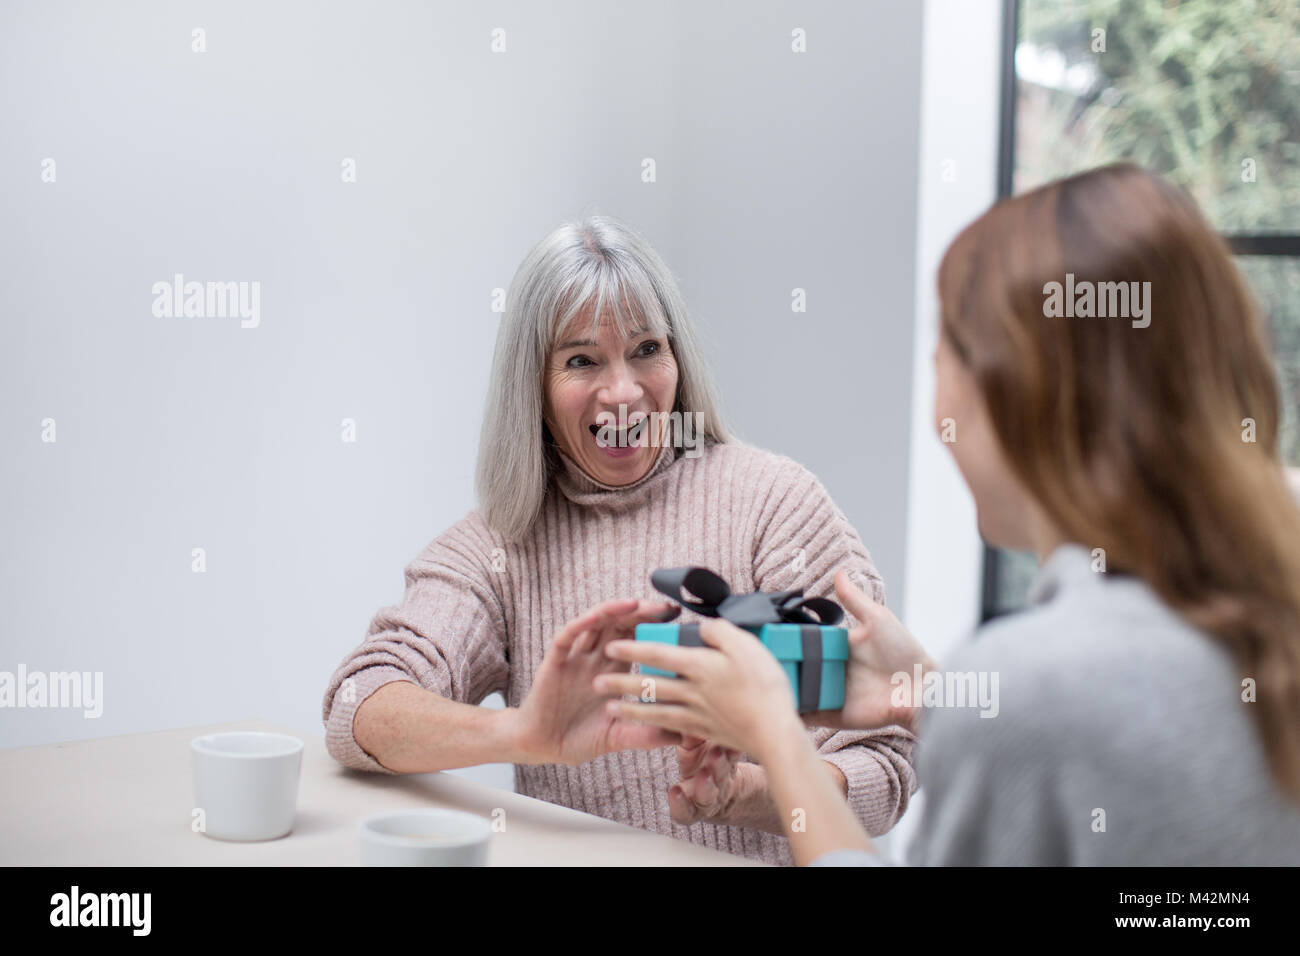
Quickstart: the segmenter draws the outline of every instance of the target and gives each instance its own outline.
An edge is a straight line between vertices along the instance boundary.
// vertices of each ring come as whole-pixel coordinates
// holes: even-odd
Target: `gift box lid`
[[[810,626],[790,623],[779,623],[747,628],[779,659],[785,661],[803,661],[802,628]],[[827,661],[848,661],[848,637],[847,630],[840,626],[817,626],[822,636],[822,660]],[[637,625],[635,630],[637,639],[677,645],[679,624],[646,623]]]
[[[759,635],[760,639],[779,660],[803,661],[802,629],[809,626],[789,623],[765,624]],[[833,626],[817,626],[822,636],[822,661],[847,661],[849,656],[848,633],[845,628]]]

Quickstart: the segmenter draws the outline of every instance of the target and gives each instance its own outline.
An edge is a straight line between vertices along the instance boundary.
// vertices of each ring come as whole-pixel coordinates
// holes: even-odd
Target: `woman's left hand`
[[[645,641],[617,640],[606,644],[605,652],[609,657],[677,673],[677,678],[627,673],[602,674],[592,684],[601,693],[634,695],[644,700],[648,689],[654,704],[616,700],[606,704],[609,715],[640,721],[687,735],[706,739],[761,760],[768,744],[786,739],[792,727],[805,732],[786,673],[771,652],[752,634],[723,619],[706,619],[700,623],[700,636],[707,647],[685,648]]]
[[[737,766],[740,754],[736,750],[696,737],[686,736],[676,748],[680,777],[679,783],[668,789],[668,799],[672,819],[681,826],[707,820],[725,820],[741,794],[741,779]]]

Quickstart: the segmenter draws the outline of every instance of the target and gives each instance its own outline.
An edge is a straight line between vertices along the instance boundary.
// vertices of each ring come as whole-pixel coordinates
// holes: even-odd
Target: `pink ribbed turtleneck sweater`
[[[666,446],[647,475],[634,484],[616,488],[597,483],[564,455],[533,529],[522,541],[511,544],[489,529],[477,509],[437,537],[405,569],[406,591],[401,603],[378,611],[363,641],[334,672],[322,704],[328,751],[346,767],[390,773],[355,743],[352,727],[356,710],[380,685],[406,680],[460,703],[475,704],[499,690],[512,708],[523,702],[551,637],[571,619],[609,598],[662,599],[649,582],[656,568],[695,565],[716,570],[736,593],[803,587],[809,596],[834,597],[833,575],[841,568],[879,601],[884,588],[863,542],[813,474],[791,459],[740,443],[709,445],[694,459]],[[674,748],[608,754],[581,765],[516,765],[516,788],[519,793],[721,850],[784,866],[793,863],[786,838],[755,829],[701,822],[685,827],[672,822],[666,793],[679,778]],[[836,764],[848,780],[848,803],[872,836],[886,832],[903,812],[916,785],[911,759],[915,737],[899,727],[870,732],[809,730],[824,759]],[[349,676],[351,693],[339,693]],[[683,611],[681,622],[700,619]]]

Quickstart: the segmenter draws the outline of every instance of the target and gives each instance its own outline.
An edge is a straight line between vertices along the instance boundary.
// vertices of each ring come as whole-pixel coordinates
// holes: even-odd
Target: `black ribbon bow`
[[[834,626],[843,619],[844,613],[839,604],[827,598],[804,598],[802,588],[778,592],[758,592],[734,596],[725,580],[704,567],[682,567],[655,570],[652,574],[652,583],[656,589],[691,610],[708,617],[721,617],[740,627],[758,627],[771,623],[789,623]],[[681,595],[683,587],[701,600],[692,602]]]
[[[801,713],[819,710],[823,659],[821,626],[835,626],[843,619],[844,613],[839,603],[826,598],[804,598],[802,589],[733,595],[725,580],[710,570],[699,566],[655,570],[652,574],[652,583],[656,589],[691,610],[708,617],[721,617],[742,628],[755,628],[767,624],[789,623],[800,625],[802,660],[799,670],[799,689],[798,708]],[[678,647],[704,647],[698,624],[682,624],[678,631]],[[688,601],[682,593],[683,586],[701,600]]]

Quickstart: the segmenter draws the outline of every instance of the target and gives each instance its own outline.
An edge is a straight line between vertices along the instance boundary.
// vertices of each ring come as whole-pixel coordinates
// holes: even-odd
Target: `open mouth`
[[[588,428],[595,437],[598,446],[607,448],[612,447],[621,448],[639,446],[643,439],[648,433],[649,415],[634,422],[627,424],[622,427],[616,427],[612,424],[591,423]]]

